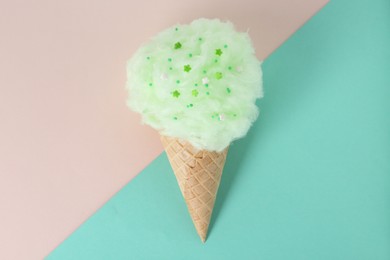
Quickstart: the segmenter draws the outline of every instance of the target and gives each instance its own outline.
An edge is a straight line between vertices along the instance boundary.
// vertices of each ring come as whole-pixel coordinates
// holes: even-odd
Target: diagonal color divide
[[[326,0],[230,1],[187,0],[177,1],[126,1],[118,2],[77,0],[65,1],[48,1],[38,0],[33,3],[28,1],[8,1],[0,3],[0,29],[1,33],[0,68],[2,75],[0,79],[0,206],[0,259],[41,259],[158,155],[163,150],[156,133],[152,130],[139,124],[139,118],[125,107],[125,62],[140,44],[159,31],[179,21],[184,23],[199,17],[217,17],[232,20],[241,31],[248,29],[257,47],[259,57],[263,59],[327,2]]]
[[[390,95],[390,30],[389,0],[359,1],[340,0],[331,2],[317,15],[307,23],[263,63],[267,95],[261,101],[262,115],[252,128],[247,137],[236,142],[230,147],[214,212],[210,233],[206,245],[200,242],[193,226],[165,153],[160,156],[118,193],[61,245],[48,256],[46,260],[91,259],[195,259],[221,259],[225,260],[248,259],[287,260],[327,259],[390,259],[390,135],[389,99]]]

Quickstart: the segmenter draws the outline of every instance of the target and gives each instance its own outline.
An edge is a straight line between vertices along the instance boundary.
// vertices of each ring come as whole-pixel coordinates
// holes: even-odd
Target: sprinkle
[[[168,62],[172,62],[172,59],[170,58],[168,58]]]
[[[150,60],[150,57],[148,55],[147,60]]]
[[[233,114],[234,117],[238,116],[236,115],[238,114]]]
[[[243,70],[244,69],[240,66],[237,66],[236,69],[237,72],[242,72]]]
[[[222,51],[221,49],[216,49],[215,51],[215,55],[220,56],[221,56],[223,52]]]
[[[193,85],[197,87],[199,85],[196,83]]]
[[[180,96],[180,92],[176,90],[172,93],[172,96],[178,98]]]
[[[203,74],[206,74],[208,72],[205,70],[203,70]]]
[[[208,84],[209,83],[209,79],[206,77],[202,79],[202,83],[204,84]]]
[[[200,37],[197,39],[200,41],[202,41],[202,38]]]
[[[208,88],[209,84],[205,84],[205,87]]]
[[[215,59],[214,62],[217,63],[218,61],[218,59]]]
[[[223,74],[220,72],[216,72],[215,74],[215,78],[219,80],[222,79]]]
[[[191,66],[188,64],[184,66],[184,70],[185,72],[189,72],[191,70]]]
[[[193,91],[192,89],[192,96],[197,97],[199,93],[198,90],[194,89]]]
[[[176,83],[179,84],[180,82],[180,80],[176,80]]]
[[[224,121],[225,119],[225,115],[223,114],[219,114],[219,119],[220,121]]]
[[[211,93],[207,92],[206,91],[206,95],[209,95]]]
[[[160,77],[162,81],[163,80],[167,80],[168,78],[167,74],[166,73],[162,73]]]
[[[183,45],[179,42],[176,42],[174,45],[174,49],[180,49],[182,46]]]
[[[174,68],[170,67],[169,66],[169,70],[172,70]]]
[[[193,104],[189,104],[188,106],[187,104],[187,108],[189,108],[193,107]]]
[[[149,86],[153,86],[153,84],[151,83],[149,83]]]
[[[226,88],[227,93],[231,94],[229,93],[231,93],[231,89],[230,88]]]
[[[180,30],[176,27],[175,30],[176,31]]]
[[[230,70],[232,70],[232,67],[230,66],[227,68]]]
[[[179,119],[177,117],[173,117],[174,121],[175,120]]]
[[[228,48],[228,45],[226,44],[225,43],[224,48]]]
[[[187,55],[191,58],[193,56],[192,53],[190,53]]]

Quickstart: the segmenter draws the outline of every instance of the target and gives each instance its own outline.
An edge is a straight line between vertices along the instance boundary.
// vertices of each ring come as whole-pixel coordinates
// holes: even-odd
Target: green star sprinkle
[[[221,49],[217,49],[216,48],[215,53],[217,56],[221,56],[223,52],[222,51]]]
[[[199,85],[196,83],[193,85],[197,87]]]
[[[224,48],[228,48],[228,45],[226,44],[225,43]]]
[[[198,90],[194,89],[193,91],[192,89],[192,96],[197,97],[199,93]]]
[[[207,92],[206,91],[206,95],[209,95],[211,93]]]
[[[149,86],[153,86],[153,84],[151,83],[149,83]]]
[[[215,78],[218,80],[222,79],[223,74],[220,72],[216,72],[215,74]]]
[[[176,83],[179,84],[180,82],[180,80],[176,80]]]
[[[180,49],[182,46],[183,45],[179,42],[176,42],[174,46],[174,49]]]
[[[207,84],[203,85],[207,88],[209,87],[209,84]]]
[[[227,93],[231,94],[229,93],[231,93],[231,89],[230,88],[226,88]]]
[[[192,53],[190,53],[187,55],[191,58],[193,56]]]
[[[176,90],[172,93],[172,96],[178,98],[180,96],[180,92]]]
[[[191,68],[192,67],[188,64],[184,66],[184,71],[186,72],[190,72]]]
[[[174,121],[175,120],[179,119],[177,117],[173,117]]]
[[[172,59],[170,58],[168,58],[168,62],[172,62]]]

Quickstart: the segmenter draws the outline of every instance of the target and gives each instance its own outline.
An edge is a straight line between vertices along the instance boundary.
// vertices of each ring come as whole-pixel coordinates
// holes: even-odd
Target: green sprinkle
[[[177,117],[173,117],[174,121],[175,120],[179,119]]]
[[[205,87],[208,88],[209,86],[209,84],[205,84]]]
[[[172,59],[170,58],[168,58],[168,62],[172,62]]]
[[[228,45],[226,44],[225,43],[224,48],[228,48]]]
[[[220,72],[216,72],[215,74],[215,78],[219,80],[222,79],[223,74]]]
[[[206,95],[209,95],[211,93],[207,92],[206,91]]]
[[[148,55],[147,60],[150,60],[150,57]]]
[[[191,68],[192,67],[188,64],[184,66],[184,71],[186,72],[190,72]]]
[[[227,68],[230,70],[232,70],[232,67],[230,66]]]
[[[238,114],[233,114],[234,117],[238,116],[236,115]]]
[[[216,49],[215,51],[215,55],[220,56],[221,56],[223,52],[222,51],[221,49]]]
[[[180,30],[176,27],[175,30],[176,31]]]
[[[195,84],[193,85],[197,87],[198,85],[199,84]]]
[[[192,89],[192,96],[197,97],[199,93],[198,90],[194,89],[193,91]]]
[[[183,45],[179,42],[176,42],[174,45],[174,49],[180,49],[182,46]]]
[[[174,68],[170,67],[169,66],[169,70],[172,70]]]
[[[214,62],[217,63],[218,61],[218,59],[215,59]]]
[[[150,83],[149,82],[149,86],[152,86],[154,84]]]
[[[172,96],[178,98],[180,96],[180,92],[176,90],[172,93]]]
[[[176,83],[179,84],[180,82],[180,80],[176,80]]]
[[[227,93],[231,94],[229,93],[231,93],[231,89],[230,88],[226,88]]]
[[[205,70],[203,70],[203,74],[206,74],[208,72]]]
[[[190,53],[187,55],[191,58],[193,56],[192,53]]]
[[[187,104],[187,108],[189,108],[193,107],[193,104],[189,104],[188,106]]]
[[[197,39],[200,41],[204,40],[200,37]]]

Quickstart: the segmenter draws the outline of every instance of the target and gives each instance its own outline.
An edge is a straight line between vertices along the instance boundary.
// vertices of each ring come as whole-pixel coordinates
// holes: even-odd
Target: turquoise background
[[[202,244],[196,233],[165,154],[160,156],[47,257],[47,259],[286,259],[376,260],[390,259],[390,0],[376,1],[332,1],[298,31],[263,63],[265,98],[259,102],[262,114],[247,137],[234,143],[230,150],[213,216],[210,233],[206,244]]]

